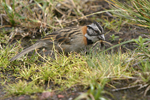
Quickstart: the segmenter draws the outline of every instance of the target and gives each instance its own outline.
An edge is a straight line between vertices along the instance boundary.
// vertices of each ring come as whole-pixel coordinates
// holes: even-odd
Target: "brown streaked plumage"
[[[86,26],[72,27],[70,27],[58,30],[51,33],[47,35],[43,38],[41,39],[31,46],[25,49],[14,57],[9,60],[12,61],[13,61],[27,53],[35,49],[39,48],[44,47],[49,50],[52,50],[54,45],[55,45],[55,49],[56,49],[60,52],[62,52],[62,49],[65,53],[72,52],[78,52],[83,49],[88,45],[95,43],[95,42],[100,40],[104,40],[105,38],[103,33],[104,33],[103,29],[100,25],[99,23],[95,22],[91,24]]]

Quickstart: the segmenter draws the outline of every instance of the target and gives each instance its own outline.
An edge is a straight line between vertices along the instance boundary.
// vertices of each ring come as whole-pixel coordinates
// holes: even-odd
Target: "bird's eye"
[[[98,33],[98,31],[96,30],[94,31]]]
[[[98,34],[99,34],[99,31],[97,30],[93,30]]]

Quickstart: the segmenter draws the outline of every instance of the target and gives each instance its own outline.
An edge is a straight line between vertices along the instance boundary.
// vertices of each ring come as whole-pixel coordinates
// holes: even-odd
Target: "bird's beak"
[[[103,34],[99,36],[100,39],[105,40],[105,38],[104,34]]]

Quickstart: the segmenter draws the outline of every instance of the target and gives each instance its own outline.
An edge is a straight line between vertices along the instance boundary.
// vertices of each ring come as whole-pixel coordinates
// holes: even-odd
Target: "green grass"
[[[87,10],[86,6],[82,6],[83,4],[78,1],[73,0],[71,4],[63,5],[62,0],[38,1],[29,4],[24,1],[20,2],[20,0],[13,0],[12,5],[9,5],[9,2],[0,1],[0,12],[6,16],[2,18],[8,21],[2,24],[7,24],[12,27],[16,26],[14,29],[8,32],[0,31],[0,43],[4,45],[0,45],[0,74],[3,81],[0,82],[6,92],[8,96],[23,95],[33,95],[31,94],[47,91],[61,91],[77,86],[84,86],[84,89],[90,87],[87,93],[81,95],[77,100],[83,98],[87,98],[104,99],[103,94],[105,93],[111,95],[104,90],[105,85],[114,88],[116,87],[110,84],[111,81],[116,80],[136,79],[137,83],[134,84],[140,84],[138,83],[150,85],[149,79],[150,63],[149,64],[150,56],[150,50],[149,39],[145,39],[141,37],[138,39],[123,42],[110,48],[111,49],[118,46],[131,42],[135,42],[139,46],[135,50],[124,53],[120,52],[116,53],[106,53],[109,49],[102,51],[92,52],[86,55],[79,53],[71,53],[67,56],[62,54],[55,53],[55,60],[48,56],[49,57],[44,56],[44,63],[38,60],[39,55],[24,56],[13,62],[9,62],[9,59],[16,55],[16,54],[22,50],[21,44],[20,40],[12,45],[9,41],[15,37],[18,32],[20,32],[19,27],[24,31],[21,34],[22,37],[28,36],[36,33],[38,28],[41,32],[46,28],[53,30],[61,27],[61,28],[71,23],[76,19],[81,19],[86,16],[95,15],[101,13],[107,12],[108,11],[97,12],[87,15],[83,15]],[[131,5],[124,5],[116,0],[110,0],[113,2],[109,2],[113,7],[111,11],[114,15],[116,20],[101,19],[93,17],[91,18],[103,23],[104,27],[110,30],[113,30],[118,33],[124,24],[133,24],[138,25],[144,27],[149,27],[149,15],[148,11],[149,7],[149,2],[146,0],[142,2],[144,0],[134,0],[128,3]],[[66,8],[64,11],[56,8],[56,6],[59,2],[61,4]],[[110,40],[114,41],[117,37],[112,34]],[[138,6],[142,6],[144,8],[139,9]],[[35,11],[33,11],[33,7],[36,7]],[[53,12],[57,11],[58,15]],[[5,22],[2,19],[1,22]],[[0,26],[3,27],[8,27],[6,26]],[[146,96],[147,91],[145,91]],[[133,66],[136,65],[136,68]],[[27,32],[24,30],[28,30]]]
[[[16,80],[16,82],[14,81],[15,83],[6,84],[6,88],[5,88],[8,94],[14,95],[15,94],[19,95],[24,94],[29,94],[37,92],[42,92],[44,89],[45,84],[47,84],[47,86],[46,91],[48,88],[48,91],[51,84],[49,83],[53,83],[54,89],[55,90],[60,89],[58,90],[62,90],[66,88],[70,88],[74,86],[83,85],[87,87],[94,82],[98,82],[99,84],[104,85],[103,83],[105,83],[106,79],[111,79],[116,78],[120,79],[121,78],[131,77],[132,73],[129,71],[125,71],[126,66],[121,66],[122,62],[124,62],[128,56],[130,54],[126,53],[122,54],[121,53],[110,55],[111,54],[100,53],[96,53],[98,54],[84,56],[80,54],[73,53],[69,54],[69,56],[62,55],[56,56],[56,61],[49,57],[48,56],[47,63],[43,62],[40,64],[35,63],[35,60],[32,60],[32,57],[28,59],[24,59],[23,62],[17,61],[19,60],[9,63],[9,61],[7,55],[12,56],[11,52],[8,53],[10,54],[5,53],[9,51],[5,50],[3,54],[3,57],[1,57],[2,60],[6,60],[3,58],[7,57],[7,63],[5,62],[1,62],[1,66],[5,64],[6,68],[1,70],[6,72],[7,74],[7,66],[10,66],[9,70],[12,70],[12,76],[15,76]],[[30,91],[30,86],[33,86],[33,90],[35,88],[36,91]],[[55,86],[55,84],[59,85],[60,86]],[[21,87],[25,89],[20,89]]]
[[[39,92],[48,91],[49,91],[51,86],[55,87],[54,88],[53,90],[63,90],[67,88],[70,88],[75,86],[82,85],[86,88],[87,87],[91,84],[96,83],[100,84],[101,86],[105,86],[105,84],[110,84],[108,83],[111,79],[115,78],[117,79],[131,77],[132,73],[129,71],[125,71],[126,66],[121,66],[122,62],[126,62],[125,61],[129,54],[127,53],[121,54],[121,53],[110,55],[111,54],[96,52],[98,53],[92,53],[86,56],[82,54],[72,53],[69,54],[68,57],[62,54],[56,55],[56,60],[53,59],[49,57],[46,60],[47,63],[38,61],[37,56],[30,57],[30,58],[26,56],[20,58],[21,61],[17,60],[13,62],[9,63],[9,59],[15,55],[19,49],[20,48],[16,48],[7,46],[6,47],[0,50],[1,54],[0,58],[1,60],[0,65],[1,65],[0,69],[2,73],[3,71],[5,81],[3,84],[5,87],[5,91],[7,91],[8,95],[12,95],[31,94]],[[5,76],[5,73],[10,73],[10,76],[15,78],[15,80],[14,81],[10,81],[9,77]],[[31,90],[35,90],[36,91],[31,91]],[[38,63],[36,62],[40,62],[40,64]],[[47,85],[46,89],[45,85]]]
[[[128,0],[128,1],[124,3],[120,2],[117,0],[106,0],[111,6],[112,10],[115,10],[112,12],[114,15],[114,17],[123,18],[129,21],[128,22],[128,23],[138,25],[138,26],[150,28],[150,10],[149,12],[150,6],[149,7],[150,3],[149,0]]]

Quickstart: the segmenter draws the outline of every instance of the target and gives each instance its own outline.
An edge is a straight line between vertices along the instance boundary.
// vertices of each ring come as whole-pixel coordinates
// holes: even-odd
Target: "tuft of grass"
[[[94,94],[101,93],[103,90],[103,86],[104,88],[105,84],[109,84],[109,81],[114,80],[127,79],[134,78],[132,77],[136,74],[136,70],[134,73],[132,68],[128,67],[132,62],[127,63],[123,64],[123,62],[126,62],[129,58],[130,53],[123,53],[119,52],[115,54],[108,54],[107,55],[106,50],[102,52],[96,51],[98,52],[92,52],[89,54],[85,56],[81,54],[74,53],[70,53],[67,57],[63,54],[59,54],[55,53],[55,59],[51,58],[52,57],[47,57],[46,62],[41,62],[34,56],[30,58],[21,60],[24,62],[22,63],[17,60],[11,64],[10,69],[12,69],[12,76],[14,76],[16,80],[12,83],[8,80],[6,85],[4,81],[4,86],[6,86],[5,91],[8,91],[9,95],[13,95],[30,94],[40,92],[51,89],[54,90],[63,90],[67,88],[70,88],[75,86],[82,85],[85,87],[87,87],[91,84],[95,83],[100,85],[101,89],[97,91],[97,85],[96,88],[92,91],[96,91],[89,94],[92,94],[95,98],[99,98]],[[35,91],[28,92],[31,85],[36,88]],[[136,41],[139,42],[138,40],[133,40],[131,41],[127,41],[123,43],[119,44],[120,45],[130,42]],[[25,88],[25,90],[23,91],[18,91],[18,89],[23,90],[19,88]],[[7,50],[5,50],[3,54],[6,54],[2,56],[6,56]],[[27,84],[22,87],[20,86],[24,83],[26,83]],[[6,72],[9,70],[3,69],[2,70]],[[145,41],[140,38],[138,39],[145,42]],[[13,51],[12,51],[7,55],[11,55],[11,52],[15,52]],[[21,87],[15,89],[16,86]],[[35,62],[40,62],[40,64],[36,63]],[[146,70],[147,68],[148,64],[145,68]],[[6,66],[10,65],[8,63]],[[45,89],[45,85],[47,86]],[[4,60],[3,57],[2,60]],[[144,81],[147,79],[143,80]]]
[[[92,54],[92,57],[88,57],[87,61],[88,65],[94,69],[95,73],[98,73],[94,75],[96,76],[92,78],[96,80],[97,77],[101,77],[103,79],[104,77],[110,79],[117,78],[130,77],[132,76],[132,73],[129,72],[127,74],[125,70],[126,70],[126,66],[122,66],[122,64],[126,59],[129,54],[130,53],[123,53],[123,54],[120,52],[116,54],[112,54],[102,53],[98,54],[98,53],[95,55]]]
[[[53,12],[54,7],[56,4],[57,3],[53,0],[49,1],[36,1],[33,3],[32,1],[31,3],[27,1],[12,0],[12,3],[7,1],[1,1],[1,5],[5,11],[4,14],[7,16],[5,17],[10,24],[11,25],[13,26],[20,25],[23,27],[34,28],[47,25],[47,21],[52,19],[53,17],[52,10]],[[50,22],[49,25],[51,26],[50,24],[53,24]],[[45,16],[48,15],[48,17]],[[41,10],[41,14],[40,12]],[[51,14],[48,14],[49,13]]]
[[[24,63],[18,63],[16,67],[16,65],[13,65],[10,67],[14,67],[19,70],[14,71],[12,75],[16,77],[15,78],[17,82],[13,83],[9,83],[4,86],[6,86],[5,90],[9,92],[8,93],[16,95],[26,94],[44,91],[43,89],[46,84],[46,90],[52,89],[49,87],[54,87],[54,90],[58,90],[56,89],[62,90],[76,86],[81,85],[85,85],[83,86],[87,87],[94,82],[99,84],[100,86],[105,85],[102,83],[108,83],[109,79],[120,79],[127,78],[132,76],[131,72],[125,70],[126,66],[121,66],[122,62],[127,58],[128,54],[122,54],[120,53],[113,55],[108,54],[104,53],[98,53],[95,55],[91,54],[86,56],[82,56],[81,54],[71,53],[67,56],[66,56],[62,54],[55,56],[55,60],[49,57],[47,59],[47,63],[44,62],[40,64],[30,63],[27,61],[31,59],[24,59]],[[29,93],[29,89],[28,89],[32,84],[38,90],[34,91],[30,91]],[[17,64],[18,61],[13,62]],[[25,88],[24,91],[23,90],[22,92],[23,88]],[[18,87],[19,88],[14,88],[14,87]],[[17,90],[20,89],[21,91]],[[25,83],[25,85],[22,84]],[[39,88],[36,87],[40,86],[39,87]],[[105,81],[108,80],[107,82]],[[23,85],[24,87],[21,86]]]
[[[117,37],[118,39],[119,37],[120,36],[115,36],[113,33],[111,36],[110,34],[110,39],[111,41],[115,41]]]
[[[26,94],[29,95],[35,93],[41,92],[44,91],[44,88],[35,84],[34,82],[29,82],[20,80],[16,83],[14,83],[6,85],[5,89],[7,93],[7,95],[22,95]]]
[[[107,100],[104,96],[103,98],[103,94],[107,94],[105,93],[110,94],[103,90],[103,89],[105,85],[105,83],[103,83],[103,85],[98,84],[96,83],[92,83],[94,84],[90,84],[90,89],[85,93],[80,94],[77,98],[74,99],[77,100],[83,100],[81,99],[92,100],[90,99],[95,100]]]
[[[8,71],[12,69],[10,67],[9,69],[10,66],[9,65],[10,63],[8,54],[9,56],[10,54],[10,50],[11,50],[9,46],[3,46],[5,47],[1,47],[0,50],[0,71],[6,71],[7,70]]]
[[[133,24],[143,27],[145,27],[150,28],[150,22],[149,24],[150,20],[150,5],[149,7],[150,3],[149,0],[129,0],[125,2],[121,2],[117,0],[106,0],[111,6],[114,11],[111,13],[114,13],[114,16],[124,18],[130,21],[127,22]]]
[[[110,30],[112,30],[116,32],[119,32],[121,30],[122,26],[128,23],[128,21],[123,18],[122,17],[109,19],[104,17],[105,18],[99,19],[104,25],[104,28],[106,28]],[[106,12],[112,12],[112,13],[116,11],[112,10],[106,10]]]
[[[150,39],[145,38],[145,39],[140,36],[139,36],[138,40],[135,40],[134,38],[135,44],[136,42],[138,44],[137,51],[142,54],[138,55],[143,57],[141,58],[143,59],[149,59],[150,61],[150,47],[149,42],[150,44]]]

